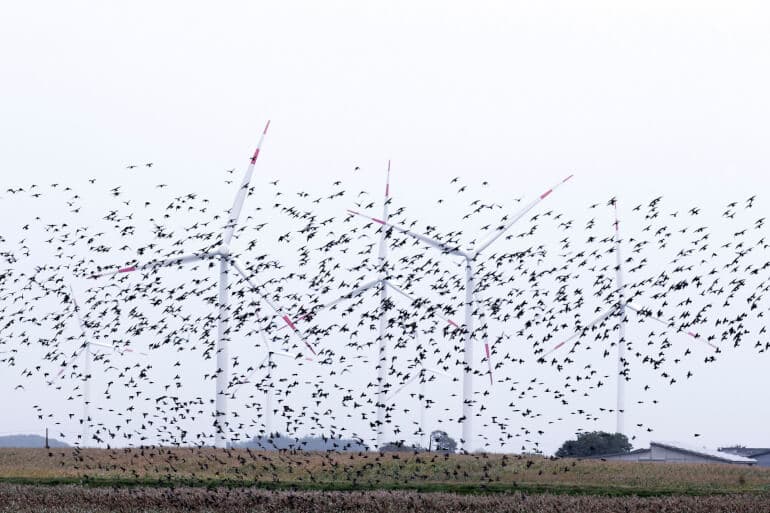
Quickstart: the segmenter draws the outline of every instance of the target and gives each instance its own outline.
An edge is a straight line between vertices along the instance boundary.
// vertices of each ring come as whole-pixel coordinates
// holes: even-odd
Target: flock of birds
[[[489,448],[537,450],[548,426],[574,415],[590,426],[613,413],[613,401],[596,408],[590,399],[621,378],[649,394],[649,404],[660,401],[659,391],[687,379],[703,364],[714,364],[722,352],[743,348],[767,352],[764,293],[770,288],[770,262],[763,256],[769,245],[754,197],[732,202],[716,213],[695,205],[672,209],[659,197],[633,207],[621,224],[623,288],[617,288],[613,198],[578,212],[557,212],[545,201],[504,234],[493,249],[477,260],[474,341],[488,344],[491,352],[475,356],[473,409],[483,427],[474,443]],[[391,439],[412,441],[426,432],[416,413],[421,406],[432,412],[434,426],[453,432],[461,422],[458,385],[462,371],[464,276],[456,258],[430,250],[410,233],[345,212],[351,207],[374,214],[384,203],[369,191],[349,191],[340,179],[321,193],[284,189],[278,180],[249,188],[244,215],[230,249],[258,288],[257,295],[240,275],[230,283],[231,405],[226,434],[234,442],[272,434],[267,416],[280,418],[279,432],[298,438],[308,434],[371,441],[376,428],[378,366],[385,366],[388,396],[406,386],[404,397],[386,405],[386,430]],[[197,192],[171,194],[164,183],[142,198],[93,178],[83,186],[58,184],[11,187],[0,196],[0,207],[33,214],[6,223],[0,241],[0,363],[19,372],[20,388],[40,382],[65,401],[66,412],[41,400],[32,407],[42,422],[61,425],[59,436],[76,424],[89,423],[91,440],[69,439],[80,445],[211,445],[213,418],[211,384],[216,377],[217,268],[215,260],[151,268],[95,280],[89,277],[128,266],[219,249],[228,211]],[[458,226],[448,232],[426,225],[391,198],[389,222],[441,241],[448,247],[464,247],[501,230],[520,207],[467,199],[471,191],[488,191],[488,182],[462,183],[459,177],[449,181],[455,197],[433,198],[435,207],[461,213]],[[349,292],[382,275],[405,291],[380,303],[378,287],[357,295]],[[626,341],[619,372],[616,363],[620,321],[641,325]],[[101,389],[90,398],[93,415],[81,419],[79,402],[90,380]],[[386,315],[387,356],[378,355],[378,322]],[[265,305],[266,298],[292,317],[298,330],[287,329],[278,313]],[[376,252],[380,234],[384,235],[389,257],[379,261]],[[286,362],[266,355],[265,350],[291,355]],[[81,364],[84,347],[92,355],[90,369]],[[612,310],[621,301],[641,307]],[[636,429],[651,431],[654,426],[634,422]],[[429,366],[447,375],[424,373]]]

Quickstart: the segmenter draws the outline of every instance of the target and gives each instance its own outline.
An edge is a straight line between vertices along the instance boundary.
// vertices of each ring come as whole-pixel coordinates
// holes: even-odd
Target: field
[[[533,513],[567,511],[626,511],[630,512],[665,511],[766,511],[770,512],[770,469],[725,465],[642,464],[593,460],[558,460],[533,456],[406,454],[346,454],[262,452],[239,450],[145,448],[120,450],[26,449],[0,449],[0,512],[43,511],[56,512],[116,511],[135,512],[217,511],[249,512],[276,511],[375,511],[525,511]]]
[[[54,487],[34,486],[0,485],[0,513],[77,513],[111,511],[130,513],[147,512],[180,513],[192,511],[240,513],[294,512],[300,513],[340,512],[392,513],[401,512],[443,512],[466,511],[489,513],[515,512],[520,513],[604,513],[615,512],[638,513],[708,513],[712,512],[749,513],[770,513],[770,501],[765,497],[750,495],[641,497],[619,497],[531,494],[458,495],[443,493],[389,492],[294,492],[236,488],[177,488],[173,490],[161,488],[96,488],[68,485]]]

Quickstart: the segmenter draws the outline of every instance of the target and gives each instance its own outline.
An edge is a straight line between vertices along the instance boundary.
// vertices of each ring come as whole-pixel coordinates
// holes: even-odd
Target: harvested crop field
[[[617,512],[766,512],[770,513],[770,469],[718,464],[649,464],[542,458],[537,456],[347,453],[264,452],[189,448],[140,448],[132,449],[0,449],[0,513],[33,512],[68,513],[114,511],[130,513],[201,512],[430,512],[472,511],[477,512]]]
[[[225,512],[240,513],[294,512],[298,513],[351,512],[379,513],[453,511],[544,513],[568,512],[579,513],[626,512],[630,513],[707,512],[759,513],[770,512],[770,496],[748,494],[704,497],[684,496],[654,497],[610,497],[532,494],[461,495],[441,493],[426,494],[396,491],[364,492],[307,492],[271,491],[249,488],[117,488],[95,488],[72,485],[55,486],[9,485],[0,485],[0,513],[79,513],[109,511],[129,513]]]
[[[770,468],[714,464],[659,464],[560,459],[515,455],[457,455],[398,453],[289,453],[189,448],[106,449],[0,449],[0,482],[15,484],[75,484],[135,486],[148,485],[256,487],[316,491],[385,490],[409,490],[418,492],[497,493],[528,492],[609,495],[706,495],[725,493],[770,493]]]

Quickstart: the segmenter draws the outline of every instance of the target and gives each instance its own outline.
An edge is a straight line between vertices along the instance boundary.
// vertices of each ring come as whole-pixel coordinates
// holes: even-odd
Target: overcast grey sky
[[[197,2],[18,2],[0,7],[0,182],[2,189],[34,183],[82,183],[95,176],[103,183],[184,184],[182,189],[207,191],[212,200],[229,206],[233,192],[222,185],[222,170],[244,164],[266,119],[273,122],[258,169],[257,187],[275,179],[310,189],[340,178],[380,191],[386,160],[394,159],[394,195],[448,232],[455,221],[446,213],[419,206],[435,181],[490,179],[500,197],[532,197],[572,172],[576,178],[550,199],[563,211],[584,209],[587,204],[617,195],[623,208],[662,193],[669,202],[719,206],[769,188],[770,76],[768,69],[770,8],[765,2],[671,1],[618,2],[593,0],[581,2],[455,1]],[[699,373],[655,410],[656,439],[688,440],[695,424],[704,435],[701,443],[713,445],[737,442],[766,446],[767,411],[755,390],[768,390],[767,360],[747,353],[722,358],[719,368]],[[4,431],[28,430],[38,425],[23,408],[31,399],[16,392],[20,415],[5,423]],[[544,443],[550,451],[579,426],[564,423]],[[126,164],[155,161],[154,170],[127,171]]]

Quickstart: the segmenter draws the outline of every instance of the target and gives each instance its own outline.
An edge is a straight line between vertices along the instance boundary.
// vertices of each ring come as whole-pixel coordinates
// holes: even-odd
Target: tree
[[[603,431],[595,431],[593,432],[577,433],[577,440],[569,440],[564,443],[555,454],[558,457],[576,457],[595,456],[607,454],[625,453],[630,452],[632,446],[625,435],[618,433],[611,434]]]
[[[436,451],[452,453],[456,452],[457,444],[455,440],[448,436],[446,432],[438,430],[432,432],[430,438],[431,448]]]

